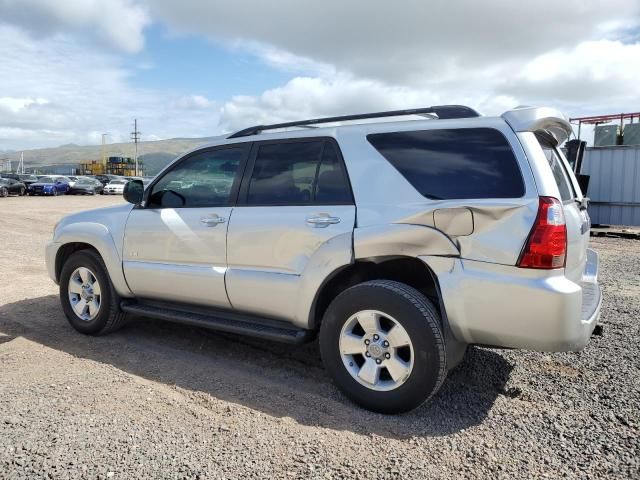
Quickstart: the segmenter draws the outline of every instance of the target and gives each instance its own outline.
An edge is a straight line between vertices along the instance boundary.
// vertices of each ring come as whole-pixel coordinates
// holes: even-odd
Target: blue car
[[[29,188],[29,195],[50,195],[55,196],[67,193],[70,189],[70,179],[63,176],[46,176],[41,178],[36,182],[31,184]]]

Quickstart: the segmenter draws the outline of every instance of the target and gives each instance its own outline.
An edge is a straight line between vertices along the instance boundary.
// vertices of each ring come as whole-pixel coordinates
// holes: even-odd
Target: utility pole
[[[138,159],[138,143],[140,139],[140,134],[142,133],[138,131],[137,126],[137,119],[134,119],[134,130],[131,134],[131,138],[134,143],[135,153],[134,152],[135,170],[135,176],[139,176]]]
[[[20,174],[24,174],[24,154],[22,151],[21,154],[20,159],[16,173]]]
[[[110,134],[108,133],[102,133],[102,144],[101,151],[102,155],[103,173],[107,173],[106,151],[105,141],[106,137],[106,136]]]

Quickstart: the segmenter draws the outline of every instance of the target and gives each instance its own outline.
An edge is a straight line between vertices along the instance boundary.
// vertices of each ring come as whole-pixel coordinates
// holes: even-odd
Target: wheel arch
[[[411,286],[427,296],[435,305],[444,320],[446,316],[437,277],[426,263],[415,257],[405,256],[384,256],[361,259],[335,270],[327,277],[318,290],[311,306],[309,314],[309,328],[317,330],[321,324],[324,313],[333,299],[340,293],[348,288],[357,284],[372,280],[394,280]]]
[[[83,222],[72,224],[65,227],[60,231],[56,233],[55,242],[60,244],[55,259],[55,271],[56,280],[60,281],[60,273],[65,261],[75,252],[86,249],[92,250],[98,254],[104,263],[111,281],[117,293],[123,297],[129,297],[133,296],[126,282],[123,271],[122,262],[114,241],[107,227],[98,223]]]

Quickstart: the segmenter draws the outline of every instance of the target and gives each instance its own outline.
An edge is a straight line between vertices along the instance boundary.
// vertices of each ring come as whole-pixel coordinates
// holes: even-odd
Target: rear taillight
[[[524,249],[518,262],[518,266],[522,268],[549,269],[561,268],[565,266],[567,246],[567,237],[566,226],[561,202],[554,197],[540,197],[537,216]]]

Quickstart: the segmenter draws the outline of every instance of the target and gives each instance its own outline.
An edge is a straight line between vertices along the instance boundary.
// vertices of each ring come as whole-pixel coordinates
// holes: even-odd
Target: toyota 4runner
[[[318,337],[323,362],[336,384],[348,397],[368,409],[390,413],[411,410],[434,394],[470,344],[553,352],[581,350],[588,341],[600,314],[601,291],[597,281],[598,255],[588,248],[590,222],[579,184],[559,148],[572,130],[563,115],[550,108],[519,107],[498,117],[482,117],[466,106],[446,106],[319,119],[248,128],[185,154],[166,167],[145,189],[135,180],[125,185],[124,198],[131,203],[70,215],[60,220],[46,249],[47,270],[60,287],[61,306],[73,328],[91,336],[113,332],[132,314],[297,344]],[[391,116],[388,122],[353,122]],[[400,116],[421,115],[419,120],[400,121]]]

